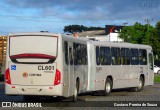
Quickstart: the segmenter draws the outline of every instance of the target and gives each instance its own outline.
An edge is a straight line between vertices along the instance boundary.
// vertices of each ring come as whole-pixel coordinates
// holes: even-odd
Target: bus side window
[[[116,55],[117,59],[117,65],[121,65],[121,61],[120,54],[120,48],[118,48],[116,49],[117,57]]]
[[[100,59],[101,65],[111,65],[111,59],[110,48],[108,47],[100,47],[100,57],[101,61]]]
[[[83,44],[82,47],[82,63],[83,65],[87,65],[87,46]]]
[[[65,62],[68,66],[68,42],[65,41],[64,44],[64,48],[65,58]]]
[[[77,65],[77,59],[78,61],[77,56],[77,44],[75,43],[73,43],[73,53],[74,61],[74,65]]]
[[[153,54],[151,53],[149,53],[149,67],[152,71],[153,69]]]
[[[75,58],[74,63],[76,65],[82,65],[82,45],[78,43],[74,43],[74,60]]]
[[[115,52],[115,48],[111,48],[112,58],[112,65],[115,65],[116,64],[115,55],[116,57],[115,53],[116,54]]]
[[[110,47],[105,47],[105,53],[106,65],[111,65],[111,54]]]
[[[100,50],[98,46],[96,46],[96,61],[97,65],[100,65]]]
[[[105,47],[100,47],[100,61],[101,65],[105,65]]]
[[[131,64],[134,65],[139,65],[138,50],[139,49],[131,49]]]
[[[77,53],[78,51],[78,64],[81,65],[82,65],[82,45],[80,44],[78,44]]]
[[[72,64],[73,66],[73,59],[72,48],[69,48],[69,54],[70,52],[69,57],[70,61],[69,61],[71,66]]]
[[[120,65],[121,63],[120,52],[120,48],[113,48],[115,47],[111,48],[112,56],[112,65]]]
[[[122,65],[130,65],[130,55],[129,48],[121,48],[121,61]]]
[[[139,59],[140,65],[147,65],[147,51],[144,49],[140,49],[139,52]]]

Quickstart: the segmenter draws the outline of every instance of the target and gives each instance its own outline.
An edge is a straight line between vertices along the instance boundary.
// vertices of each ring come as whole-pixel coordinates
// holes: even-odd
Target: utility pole
[[[149,30],[150,22],[153,21],[153,17],[152,19],[146,19],[143,21],[147,22],[148,28],[147,30]]]

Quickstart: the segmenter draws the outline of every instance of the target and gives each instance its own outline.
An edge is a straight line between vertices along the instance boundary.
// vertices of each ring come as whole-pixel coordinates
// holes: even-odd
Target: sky
[[[31,32],[48,31],[54,33],[63,33],[64,26],[77,24],[79,25],[90,26],[94,26],[105,27],[105,25],[122,25],[125,23],[129,23],[126,25],[132,25],[136,22],[141,22],[139,23],[146,24],[145,18],[149,20],[151,25],[155,26],[155,25],[159,20],[160,22],[160,0],[0,0],[0,35],[8,35],[9,33],[20,32]]]

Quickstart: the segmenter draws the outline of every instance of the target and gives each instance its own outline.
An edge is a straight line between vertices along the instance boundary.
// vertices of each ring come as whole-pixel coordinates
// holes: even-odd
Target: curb
[[[154,82],[154,84],[160,84],[160,82]]]

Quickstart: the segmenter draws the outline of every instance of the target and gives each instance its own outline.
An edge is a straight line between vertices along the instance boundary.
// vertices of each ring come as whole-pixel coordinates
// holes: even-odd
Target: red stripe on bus
[[[22,54],[14,55],[10,56],[11,59],[15,59],[26,58],[41,58],[48,59],[57,58],[54,56],[43,54],[38,54],[28,53],[24,53],[26,54]]]

